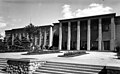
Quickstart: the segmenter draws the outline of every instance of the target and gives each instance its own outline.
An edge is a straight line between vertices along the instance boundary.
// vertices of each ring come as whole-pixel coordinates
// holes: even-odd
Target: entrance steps
[[[94,65],[78,64],[65,63],[59,62],[53,62],[47,61],[43,66],[36,70],[37,71],[33,73],[36,74],[100,74],[98,73],[102,71],[101,70],[105,67],[104,66]]]
[[[5,67],[7,66],[7,60],[4,58],[0,58],[0,74],[6,74],[5,71],[2,70],[6,68]]]

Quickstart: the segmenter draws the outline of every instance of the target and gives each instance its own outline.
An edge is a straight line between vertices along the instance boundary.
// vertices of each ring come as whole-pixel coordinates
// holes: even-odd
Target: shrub
[[[120,52],[120,47],[118,46],[117,45],[116,50],[119,54]]]
[[[59,57],[71,57],[81,55],[87,53],[84,51],[67,51],[69,52],[65,52],[63,55],[59,55]]]

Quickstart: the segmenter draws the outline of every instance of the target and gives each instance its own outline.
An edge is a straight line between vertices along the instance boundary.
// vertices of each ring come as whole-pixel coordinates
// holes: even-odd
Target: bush
[[[59,53],[61,51],[57,50],[49,50],[41,49],[41,48],[37,46],[33,46],[34,48],[33,50],[32,46],[30,50],[27,54],[44,54],[55,53]]]
[[[119,54],[120,52],[120,47],[118,46],[117,45],[116,50]]]
[[[59,55],[59,57],[71,57],[81,55],[87,53],[84,51],[69,51],[63,54],[64,55]]]
[[[0,52],[4,52],[8,50],[5,44],[4,43],[0,43]]]

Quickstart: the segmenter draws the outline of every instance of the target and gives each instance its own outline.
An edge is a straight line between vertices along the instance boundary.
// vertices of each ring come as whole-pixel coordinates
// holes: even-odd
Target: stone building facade
[[[46,26],[37,26],[38,30],[39,28],[39,33],[38,34],[33,36],[32,41],[33,39],[33,44],[37,46],[52,46],[52,40],[53,36],[52,38],[53,34],[52,36],[53,32],[52,34],[53,30],[52,28],[54,27],[52,25],[48,25]],[[15,41],[17,37],[19,40],[25,40],[30,41],[29,35],[26,31],[25,28],[16,28],[18,29],[7,30],[5,31],[6,37],[5,38],[6,40],[4,41],[8,42],[10,39],[12,43],[11,45],[15,45]],[[11,39],[8,38],[12,37],[11,38]]]
[[[59,20],[59,23],[53,23],[53,26],[50,25],[46,26],[39,26],[40,30],[40,34],[36,37],[34,39],[35,45],[39,45],[40,46],[41,44],[51,46],[58,47],[58,50],[90,50],[107,51],[114,51],[116,46],[120,46],[120,16],[116,16],[116,14],[115,13],[112,13],[108,14],[100,15],[84,17],[77,18],[65,19]],[[12,30],[6,30],[6,38],[10,37],[9,36],[9,32],[12,31],[14,32],[10,33],[11,35],[12,33],[12,40],[14,39],[15,36],[19,34],[19,38],[21,38],[21,36],[25,36],[27,37],[27,35],[23,30],[21,31],[18,29],[14,29]],[[21,32],[21,35],[20,34]]]

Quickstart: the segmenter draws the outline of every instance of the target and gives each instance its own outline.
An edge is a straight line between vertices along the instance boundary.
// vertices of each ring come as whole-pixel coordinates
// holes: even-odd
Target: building
[[[59,20],[59,23],[53,23],[53,26],[39,26],[40,30],[42,30],[40,33],[42,32],[42,34],[38,34],[43,36],[42,38],[41,36],[35,37],[35,42],[36,44],[34,45],[39,45],[39,46],[43,44],[44,45],[53,46],[58,47],[59,50],[90,50],[109,51],[115,51],[115,47],[118,46],[120,46],[120,16],[116,16],[116,14],[114,13],[112,13],[108,14],[100,15],[84,17],[77,18],[65,19]],[[16,34],[19,34],[17,30],[17,32],[13,31],[16,33],[12,33],[12,40],[13,40]],[[6,37],[10,36],[8,34],[9,30],[7,31],[6,32]],[[48,29],[45,28],[49,27],[48,28]],[[43,30],[41,29],[45,29]]]
[[[39,29],[39,33],[38,34],[33,36],[33,44],[38,46],[42,46],[40,45],[45,46],[52,46],[52,37],[53,39],[52,35],[53,37],[52,33],[53,35],[52,31],[52,27],[54,26],[50,25],[46,25],[48,26],[35,26]],[[11,45],[16,45],[16,38],[18,42],[19,39],[20,40],[24,42],[27,41],[25,42],[30,41],[29,35],[27,31],[26,33],[26,28],[16,28],[18,29],[6,30],[5,32],[6,38],[5,36],[6,41],[5,39],[6,42],[11,42],[10,46]],[[31,22],[30,24],[32,24]]]

